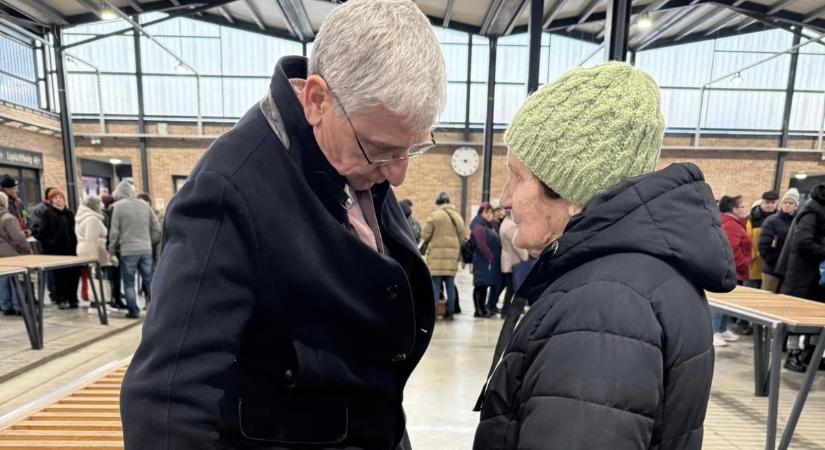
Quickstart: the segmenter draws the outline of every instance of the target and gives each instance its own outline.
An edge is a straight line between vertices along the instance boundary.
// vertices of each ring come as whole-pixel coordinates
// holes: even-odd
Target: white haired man
[[[126,449],[289,448],[314,449],[409,449],[402,403],[404,385],[428,346],[434,323],[433,285],[391,187],[403,183],[409,159],[434,147],[430,128],[443,106],[446,89],[444,61],[427,17],[410,0],[352,0],[330,12],[317,35],[311,59],[287,56],[278,62],[267,96],[209,149],[170,204],[165,219],[163,251],[152,287],[153,306],[148,310],[142,340],[124,380],[120,407]]]

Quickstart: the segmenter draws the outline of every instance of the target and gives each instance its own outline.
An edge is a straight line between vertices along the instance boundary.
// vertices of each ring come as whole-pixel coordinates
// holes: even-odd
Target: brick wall
[[[675,162],[692,162],[701,168],[717,199],[723,194],[743,196],[747,205],[760,198],[762,192],[772,188],[777,154],[771,151],[713,151],[680,148],[663,150],[659,168]],[[426,155],[411,161],[405,184],[396,190],[399,199],[411,198],[415,216],[423,222],[434,209],[434,199],[439,192],[447,192],[456,206],[460,206],[462,179],[453,173],[450,163],[451,155],[455,148],[469,143],[480,151],[483,133],[439,132],[435,135],[440,147]],[[150,191],[157,201],[167,205],[173,194],[173,176],[187,176],[211,142],[211,137],[198,139],[148,138],[147,145]],[[44,153],[43,186],[56,185],[65,188],[63,157],[59,135],[7,122],[0,125],[0,142],[8,146]],[[139,192],[144,190],[141,179],[141,162],[137,148],[138,140],[133,137],[106,138],[96,145],[84,134],[100,132],[96,121],[75,124],[77,136],[76,152],[78,157],[105,160],[116,158],[132,164],[134,178]],[[786,189],[794,172],[805,172],[811,175],[825,174],[825,165],[820,154],[788,154],[782,175],[782,187]],[[724,137],[702,136],[701,147],[724,147],[775,148],[778,144],[776,137]],[[501,143],[502,135],[498,132],[494,138],[493,170],[491,184],[491,198],[497,199],[507,178],[505,148]],[[467,181],[468,197],[467,217],[471,218],[482,193],[481,168]],[[0,103],[0,112],[6,115],[23,114],[22,118],[51,127],[59,127],[59,123],[50,116],[5,108]],[[135,122],[111,122],[106,123],[107,132],[125,134],[138,132]],[[165,131],[170,135],[195,135],[195,124],[168,124]],[[666,136],[664,147],[692,146],[692,135]],[[231,125],[204,124],[204,135],[215,136],[230,130]],[[815,139],[800,138],[790,141],[791,148],[810,149],[815,148]],[[154,135],[159,129],[158,124],[148,123],[147,132]]]

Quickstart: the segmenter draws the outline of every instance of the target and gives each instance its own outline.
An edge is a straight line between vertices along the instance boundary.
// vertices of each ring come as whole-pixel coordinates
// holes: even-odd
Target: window
[[[173,190],[173,194],[178,192],[184,185],[188,178],[187,176],[175,175],[173,175],[172,178]]]

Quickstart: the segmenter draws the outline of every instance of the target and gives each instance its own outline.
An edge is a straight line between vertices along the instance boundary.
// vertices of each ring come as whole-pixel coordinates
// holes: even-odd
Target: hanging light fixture
[[[122,160],[114,158],[113,158],[108,161],[113,165],[118,165],[122,163]]]
[[[73,70],[77,68],[77,64],[75,60],[72,56],[67,56],[66,59],[66,68],[70,70]]]
[[[802,172],[800,173],[796,173],[794,176],[795,179],[799,180],[803,180],[807,179],[808,176],[807,173]]]
[[[738,85],[742,84],[744,80],[741,74],[741,72],[737,72],[730,80],[733,84]]]
[[[640,29],[645,30],[649,30],[653,25],[653,21],[651,16],[649,13],[644,15],[637,21],[637,25]]]
[[[175,67],[175,72],[179,73],[180,74],[184,74],[188,73],[188,69],[183,63],[179,61],[177,65]]]
[[[106,7],[100,10],[100,16],[102,20],[113,20],[118,18],[118,15],[110,8]]]

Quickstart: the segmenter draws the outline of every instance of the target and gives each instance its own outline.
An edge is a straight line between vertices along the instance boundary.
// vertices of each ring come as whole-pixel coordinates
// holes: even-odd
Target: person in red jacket
[[[721,215],[721,226],[726,235],[734,257],[734,261],[738,285],[749,279],[749,270],[751,262],[751,247],[752,243],[747,231],[747,222],[748,212],[742,204],[742,196],[723,196],[719,202],[719,208]],[[727,330],[728,316],[720,313],[712,312],[713,332],[713,345],[718,347],[726,346],[728,341],[738,341],[738,336],[732,332]]]

